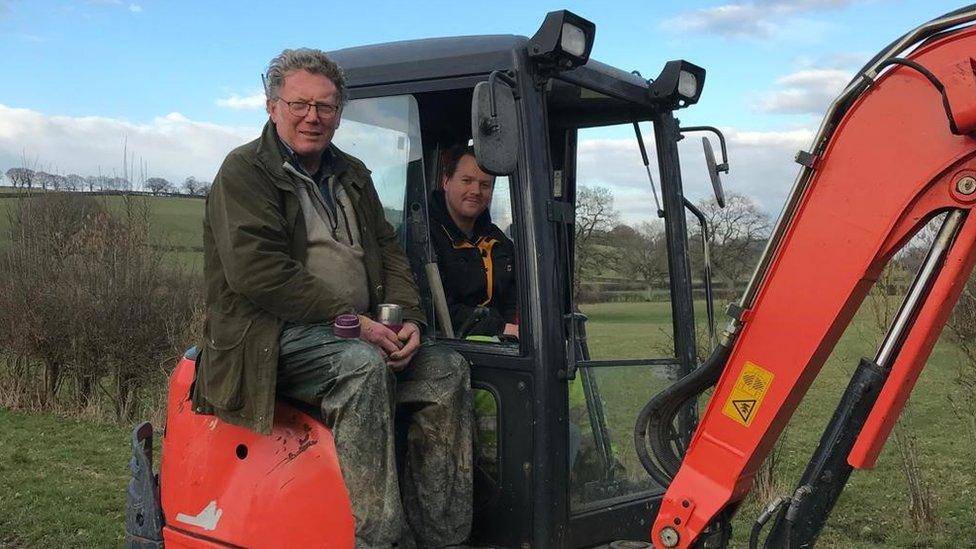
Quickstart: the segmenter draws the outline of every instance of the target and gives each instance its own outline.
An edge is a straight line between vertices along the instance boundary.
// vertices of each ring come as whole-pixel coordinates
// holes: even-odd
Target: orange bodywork
[[[160,476],[162,510],[165,518],[164,541],[167,548],[268,547],[312,547],[351,548],[354,544],[354,523],[347,491],[342,478],[331,431],[308,415],[281,403],[276,405],[273,432],[267,436],[225,423],[215,417],[194,414],[188,395],[194,372],[194,361],[183,358],[171,377]]]
[[[742,327],[716,389],[679,470],[667,491],[650,536],[659,545],[662,528],[671,527],[678,533],[677,547],[688,547],[722,510],[739,502],[750,489],[757,470],[888,260],[921,226],[948,209],[966,210],[966,218],[945,262],[896,359],[887,382],[848,460],[854,467],[872,466],[976,261],[976,215],[970,215],[976,195],[963,195],[955,189],[960,178],[976,174],[976,139],[951,133],[940,94],[922,75],[908,67],[894,66],[881,76],[847,111],[814,167],[813,174],[750,309],[742,316]],[[971,132],[976,125],[973,63],[969,57],[976,49],[976,31],[969,29],[946,35],[917,49],[910,57],[936,74],[956,74],[945,81],[949,101],[963,131]]]

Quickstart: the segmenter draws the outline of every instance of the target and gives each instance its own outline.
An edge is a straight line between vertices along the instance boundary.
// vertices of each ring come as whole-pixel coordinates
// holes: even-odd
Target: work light
[[[697,102],[701,94],[705,76],[705,69],[683,60],[668,61],[660,75],[649,85],[649,92],[654,99],[680,107],[688,106]]]
[[[542,66],[560,70],[568,70],[586,63],[592,48],[595,32],[595,24],[567,10],[549,12],[540,28],[527,44],[529,56]]]

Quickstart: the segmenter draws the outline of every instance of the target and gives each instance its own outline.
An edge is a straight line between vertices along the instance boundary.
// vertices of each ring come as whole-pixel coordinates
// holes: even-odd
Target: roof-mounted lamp
[[[556,70],[568,70],[586,63],[591,52],[595,35],[595,24],[567,10],[548,12],[542,25],[536,33],[528,42],[527,46],[529,57],[541,65],[551,67]]]
[[[684,60],[668,61],[659,76],[650,84],[649,92],[654,99],[672,104],[676,107],[686,107],[697,102],[701,94],[705,78],[705,69]]]

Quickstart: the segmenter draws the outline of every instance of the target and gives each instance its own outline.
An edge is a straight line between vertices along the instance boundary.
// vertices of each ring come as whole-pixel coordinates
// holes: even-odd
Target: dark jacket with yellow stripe
[[[202,352],[197,368],[192,398],[195,410],[262,433],[271,432],[280,336],[283,323],[331,322],[338,314],[355,312],[353,306],[331,292],[328,286],[304,267],[307,259],[307,230],[296,188],[306,182],[283,155],[274,125],[269,120],[260,138],[232,151],[223,162],[207,200],[203,231],[206,314]],[[424,322],[417,288],[393,227],[387,222],[368,169],[357,159],[334,148],[336,180],[350,197],[358,222],[372,310],[379,303],[389,302],[403,305],[405,319]]]
[[[471,239],[455,225],[448,212],[443,191],[438,189],[432,193],[429,207],[431,219],[431,235],[434,246],[454,329],[458,333],[472,318],[472,314],[477,306],[488,307],[488,316],[472,325],[466,335],[498,335],[502,333],[505,323],[514,323],[517,319],[517,299],[514,243],[491,221],[487,210],[476,220]]]

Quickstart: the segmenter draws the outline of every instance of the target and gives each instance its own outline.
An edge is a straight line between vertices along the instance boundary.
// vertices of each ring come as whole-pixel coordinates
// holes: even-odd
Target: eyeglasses
[[[315,107],[316,111],[317,117],[321,119],[328,119],[334,117],[339,110],[339,106],[322,103],[310,103],[302,101],[286,101],[279,97],[278,99],[285,103],[288,107],[289,112],[296,117],[305,117],[308,113],[311,107]]]

